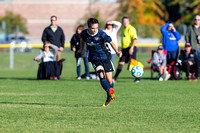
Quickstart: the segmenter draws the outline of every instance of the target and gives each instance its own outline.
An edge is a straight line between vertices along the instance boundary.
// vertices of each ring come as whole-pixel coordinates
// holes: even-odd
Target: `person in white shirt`
[[[118,50],[118,48],[117,33],[121,26],[121,23],[117,21],[107,21],[106,25],[105,26],[104,33],[105,31],[107,35],[111,37],[112,41],[113,41],[117,48]],[[110,48],[111,56],[111,61],[113,62],[116,55],[115,51],[114,50],[109,43],[107,43],[109,50]]]
[[[60,79],[60,76],[62,72],[63,63],[62,62],[66,60],[64,59],[62,59],[58,61],[55,60],[56,58],[57,51],[60,49],[56,46],[47,41],[46,40],[43,51],[41,52],[40,53],[38,56],[34,57],[34,61],[35,61],[39,62],[41,59],[41,63],[39,64],[38,73],[38,79],[52,79],[56,80]]]
[[[55,56],[57,52],[59,49],[59,48],[54,45],[50,44],[50,42],[45,42],[44,49],[45,50],[41,52],[38,56],[34,58],[35,61],[39,61],[41,58],[42,62],[56,61],[55,60]],[[51,46],[51,50],[50,48]]]

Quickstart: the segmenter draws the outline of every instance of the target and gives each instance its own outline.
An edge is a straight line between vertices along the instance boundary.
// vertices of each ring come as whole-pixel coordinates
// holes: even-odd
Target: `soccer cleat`
[[[190,78],[186,79],[190,82],[193,80]]]
[[[193,79],[194,83],[195,82],[199,80],[196,78]]]
[[[136,78],[134,81],[135,83],[139,83],[140,82],[140,78]]]
[[[59,61],[63,62],[67,59],[63,58],[59,60]]]
[[[115,99],[114,90],[113,88],[110,88],[109,93],[109,95],[112,101],[113,100]]]
[[[105,104],[101,105],[104,107],[109,106],[109,103],[113,100],[111,99],[110,101],[106,101]]]
[[[113,83],[116,83],[117,79],[114,77],[112,80]]]
[[[88,76],[85,77],[87,78],[85,79],[90,80],[90,77]]]

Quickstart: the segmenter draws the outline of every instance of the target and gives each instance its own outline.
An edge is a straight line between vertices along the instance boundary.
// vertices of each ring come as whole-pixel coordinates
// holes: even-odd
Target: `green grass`
[[[0,132],[3,133],[30,132],[35,133],[44,132],[48,132],[52,133],[57,132],[65,132],[74,133],[78,132],[85,133],[91,132],[92,133],[105,133],[114,132],[119,133],[149,132],[158,133],[181,132],[189,133],[187,132],[200,133],[200,82],[188,82],[185,80],[160,82],[156,80],[149,79],[150,75],[150,71],[145,71],[142,81],[138,84],[134,83],[130,72],[124,69],[120,75],[118,81],[115,85],[116,100],[112,101],[109,107],[100,107],[105,102],[106,94],[100,85],[99,81],[95,80],[76,80],[74,53],[68,52],[61,55],[67,59],[64,63],[64,68],[62,78],[60,81],[48,80],[40,81],[36,80],[36,76],[38,64],[35,64],[32,60],[37,53],[15,53],[15,68],[12,70],[9,69],[9,53],[0,53],[1,60],[0,67]],[[146,61],[150,57],[150,53],[138,53],[138,59],[140,60],[146,65]],[[118,60],[116,56],[115,68]],[[89,71],[94,71],[91,67]]]

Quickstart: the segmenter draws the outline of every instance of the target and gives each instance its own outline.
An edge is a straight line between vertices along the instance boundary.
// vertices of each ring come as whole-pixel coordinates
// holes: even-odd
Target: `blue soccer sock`
[[[110,83],[110,87],[113,88],[114,86],[113,81],[111,85]]]
[[[105,78],[101,78],[100,81],[101,85],[104,89],[107,93],[108,92],[110,88],[110,86],[106,79]]]

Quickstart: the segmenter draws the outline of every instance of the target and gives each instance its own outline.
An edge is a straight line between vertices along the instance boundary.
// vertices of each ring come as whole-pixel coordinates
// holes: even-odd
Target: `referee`
[[[122,18],[123,28],[121,34],[122,53],[122,57],[119,60],[119,61],[118,65],[117,70],[114,77],[113,78],[113,82],[116,82],[119,75],[122,70],[123,67],[125,63],[130,63],[131,58],[136,59],[136,55],[137,49],[135,45],[137,41],[137,36],[136,29],[132,26],[130,25],[130,21],[128,17],[124,17]],[[137,78],[136,77],[135,82],[140,82],[140,80],[141,79]],[[129,65],[128,66],[129,68]]]

